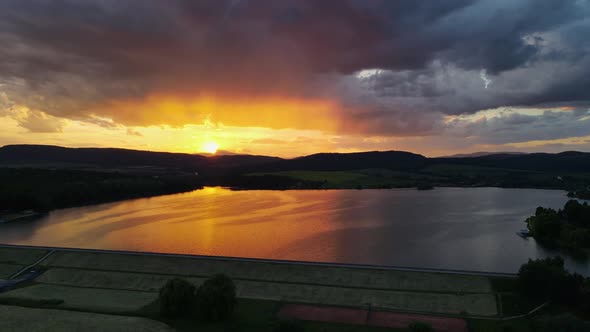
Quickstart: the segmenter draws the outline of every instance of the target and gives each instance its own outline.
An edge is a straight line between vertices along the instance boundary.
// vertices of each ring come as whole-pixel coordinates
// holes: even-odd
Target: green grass
[[[469,327],[471,332],[505,332],[509,331],[518,332],[532,332],[530,325],[530,320],[527,318],[518,319],[505,321],[483,320],[473,319],[468,320]]]
[[[324,187],[336,189],[343,188],[356,188],[360,186],[364,188],[392,188],[415,187],[421,183],[428,182],[428,183],[441,180],[442,178],[435,176],[406,172],[402,172],[383,169],[364,169],[352,171],[289,171],[266,173],[252,173],[251,176],[272,175],[284,176],[303,181],[325,182]]]
[[[368,176],[364,174],[356,172],[342,172],[320,171],[282,171],[284,172],[264,173],[254,173],[249,175],[256,176],[271,175],[285,176],[305,181],[316,181],[320,182],[327,181],[329,186],[340,186],[344,184],[357,183],[364,183],[367,179]]]
[[[439,164],[412,171],[395,171],[387,169],[365,169],[346,171],[306,171],[302,170],[265,173],[253,173],[249,175],[276,175],[290,177],[302,181],[326,182],[322,187],[334,189],[363,187],[364,188],[402,188],[415,187],[419,185],[446,186],[484,186],[522,188],[546,188],[565,189],[579,187],[590,183],[590,173],[558,173],[510,169],[494,168],[466,165]]]

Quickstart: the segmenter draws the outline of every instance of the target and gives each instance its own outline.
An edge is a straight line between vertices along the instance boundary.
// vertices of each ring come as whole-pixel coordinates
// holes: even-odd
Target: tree
[[[223,274],[218,274],[207,280],[197,289],[196,296],[196,306],[200,319],[207,321],[220,321],[230,318],[234,311],[236,295],[235,286],[232,280],[227,276]]]
[[[194,307],[195,293],[195,287],[186,280],[178,278],[170,279],[159,291],[160,311],[163,316],[176,318],[181,317],[185,317],[192,313]]]
[[[522,265],[518,274],[518,282],[521,289],[528,297],[543,300],[562,300],[566,297],[570,296],[576,292],[576,288],[575,281],[569,273],[564,268],[564,262],[562,258],[560,256],[534,260],[529,259],[528,263]]]
[[[576,200],[569,200],[565,205],[562,213],[565,218],[569,221],[574,223],[579,226],[584,227],[590,227],[590,207],[585,201],[582,205]]]
[[[537,208],[535,216],[530,217],[526,220],[528,227],[531,231],[535,237],[544,238],[558,238],[560,233],[561,225],[560,219],[558,214],[554,209],[549,209]]]

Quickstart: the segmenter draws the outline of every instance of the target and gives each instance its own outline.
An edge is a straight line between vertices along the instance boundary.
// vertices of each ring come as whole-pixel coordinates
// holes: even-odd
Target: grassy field
[[[468,165],[439,164],[412,171],[396,171],[385,169],[365,169],[350,171],[287,171],[267,173],[252,173],[251,176],[262,175],[281,175],[304,181],[318,181],[324,183],[322,187],[335,189],[344,188],[391,188],[414,187],[421,185],[444,186],[486,186],[524,188],[548,188],[563,189],[576,188],[584,184],[590,184],[590,173],[561,173],[528,171],[509,169],[481,167]]]
[[[170,256],[138,255],[118,253],[74,252],[56,250],[41,263],[47,270],[31,284],[0,294],[0,304],[46,309],[56,309],[146,317],[162,321],[180,331],[251,331],[272,332],[278,323],[276,314],[283,303],[304,303],[362,308],[370,302],[374,309],[408,310],[453,315],[469,314],[496,317],[499,307],[505,316],[521,314],[531,309],[533,304],[524,302],[518,294],[514,279],[467,275],[454,275],[442,273],[417,272],[299,264],[283,264],[261,261],[247,261]],[[205,278],[219,272],[228,273],[237,286],[238,303],[234,318],[229,322],[221,324],[205,324],[190,320],[169,321],[159,316],[158,290],[169,279],[180,276],[199,286]],[[504,332],[504,326],[509,325],[516,331],[525,331],[529,324],[527,319],[499,322],[493,320],[469,319],[472,332]],[[389,329],[316,322],[301,322],[306,331],[361,332],[396,331]],[[13,248],[14,258],[4,252],[5,260],[14,261],[21,257],[30,260],[38,256]],[[501,306],[495,300],[500,294]]]
[[[365,303],[370,302],[376,307],[406,310],[454,314],[465,312],[478,315],[492,316],[496,314],[496,303],[494,295],[489,293],[465,293],[460,295],[455,292],[445,292],[441,290],[426,291],[417,289],[413,292],[397,290],[368,288],[368,284],[364,288],[327,285],[320,285],[259,280],[245,280],[233,275],[236,284],[238,296],[243,298],[264,299],[301,303],[310,303],[349,306],[361,306]],[[57,285],[111,289],[147,291],[156,292],[172,276],[150,274],[108,271],[94,271],[58,268],[52,268],[37,279],[38,282]],[[186,279],[197,285],[202,284],[204,278],[191,277]],[[453,276],[445,276],[451,280]],[[424,282],[429,288],[433,287]]]
[[[259,175],[269,174],[292,177],[295,178],[308,181],[320,181],[318,182],[327,181],[331,185],[340,185],[350,183],[360,183],[367,180],[368,176],[359,172],[341,172],[307,171],[283,171],[285,172],[265,173],[258,173],[250,174],[254,176]]]
[[[38,309],[9,306],[0,305],[0,331],[26,331],[30,332],[61,331],[83,331],[87,332],[100,331],[127,332],[135,331],[164,332],[173,331],[170,327],[160,322],[144,318],[106,315],[90,313],[45,309]]]
[[[92,288],[72,287],[56,285],[40,284],[34,284],[30,286],[16,289],[0,294],[0,303],[9,304],[17,304],[31,306],[40,306],[49,305],[54,308],[67,309],[101,313],[112,313],[121,314],[138,311],[143,307],[155,300],[158,297],[156,293],[134,291],[116,290]]]
[[[124,290],[157,291],[170,277],[183,276],[198,285],[207,277],[222,271],[235,280],[239,297],[245,298],[347,306],[361,306],[369,302],[378,307],[390,309],[452,314],[468,313],[474,315],[493,316],[497,314],[496,298],[492,291],[488,278],[481,276],[355,268],[298,264],[282,264],[262,261],[252,262],[218,259],[198,259],[183,257],[76,252],[55,252],[42,263],[50,269],[37,280],[43,283],[82,287],[111,288]]]
[[[21,265],[9,264],[4,263],[0,263],[0,279],[7,279],[14,274],[20,270],[25,266]]]
[[[503,332],[507,331],[522,332],[527,332],[532,331],[530,325],[530,319],[526,318],[517,319],[505,321],[483,320],[470,319],[468,322],[470,330],[474,332]]]
[[[0,247],[0,263],[16,264],[25,265],[31,264],[35,262],[46,254],[47,250],[38,249],[18,248],[4,247]]]
[[[43,265],[54,268],[69,268],[83,270],[93,270],[176,275],[190,277],[207,277],[222,271],[236,279],[271,281],[277,281],[289,283],[299,283],[377,289],[423,291],[449,293],[490,293],[492,288],[488,278],[483,276],[465,275],[456,275],[441,273],[352,268],[344,267],[297,264],[283,264],[264,261],[254,261],[248,262],[236,260],[212,259],[197,259],[186,257],[172,257],[148,255],[138,255],[80,252],[56,252],[44,261]]]

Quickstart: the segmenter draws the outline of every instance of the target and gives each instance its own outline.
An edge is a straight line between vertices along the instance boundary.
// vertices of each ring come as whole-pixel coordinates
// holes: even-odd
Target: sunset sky
[[[438,1],[332,0],[192,0],[181,1],[141,0],[5,0],[0,2],[0,144],[49,144],[73,147],[113,147],[194,153],[222,151],[290,157],[320,152],[341,152],[375,150],[405,150],[433,156],[480,151],[590,151],[590,0],[456,0]]]

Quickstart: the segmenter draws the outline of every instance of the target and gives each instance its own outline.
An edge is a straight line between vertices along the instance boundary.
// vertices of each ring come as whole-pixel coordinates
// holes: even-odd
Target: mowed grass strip
[[[60,331],[80,331],[91,332],[96,331],[129,332],[133,331],[166,332],[173,331],[170,327],[163,323],[145,318],[117,316],[99,314],[48,309],[38,309],[9,306],[0,305],[0,331],[27,331],[31,332]]]
[[[41,249],[18,248],[4,247],[0,247],[0,263],[7,263],[12,264],[27,265],[31,264],[35,262],[44,256],[48,251]]]
[[[290,264],[255,261],[226,260],[221,258],[198,258],[115,253],[69,252],[54,252],[43,264],[49,267],[61,267],[92,270],[114,271],[140,273],[161,274],[188,277],[207,277],[222,272],[235,279],[256,280],[289,283],[350,287],[372,289],[436,292],[457,294],[474,293],[492,293],[492,289],[488,278],[484,276],[463,275],[428,272],[418,272],[378,269],[370,269],[312,265],[308,264]]]
[[[349,288],[338,286],[328,286],[284,283],[264,281],[242,280],[233,278],[237,288],[237,296],[241,298],[270,300],[288,302],[348,306],[364,306],[369,303],[376,307],[388,309],[439,313],[448,314],[459,314],[463,312],[475,315],[492,316],[497,315],[496,300],[493,294],[452,294],[369,289],[363,288]],[[156,292],[162,287],[171,276],[124,272],[83,270],[56,268],[52,268],[37,279],[37,282],[69,286],[143,291]],[[186,279],[198,287],[205,279],[192,277]]]
[[[14,274],[19,271],[25,266],[22,265],[0,263],[0,279],[7,279]]]
[[[173,276],[168,275],[107,271],[85,270],[66,268],[51,268],[35,280],[39,283],[90,288],[97,288],[151,292],[158,292]],[[206,278],[190,277],[185,279],[198,287]]]
[[[54,308],[69,309],[94,312],[123,314],[138,311],[143,307],[154,301],[157,297],[156,293],[133,291],[87,288],[71,287],[67,286],[43,284],[36,284],[31,286],[12,290],[0,294],[0,303],[33,306],[40,306],[49,305]]]

